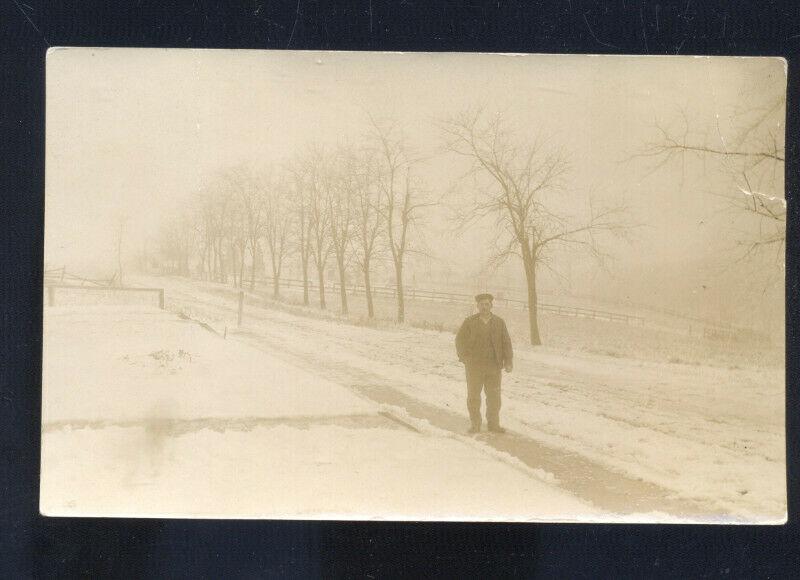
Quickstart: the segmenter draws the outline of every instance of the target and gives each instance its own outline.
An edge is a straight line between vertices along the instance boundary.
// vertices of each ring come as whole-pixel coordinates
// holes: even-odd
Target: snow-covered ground
[[[45,515],[160,516],[443,520],[576,521],[602,518],[605,512],[558,486],[551,474],[531,468],[475,439],[438,429],[395,408],[368,400],[342,385],[321,377],[317,368],[302,369],[229,336],[227,340],[176,314],[144,306],[56,306],[44,310],[43,416],[41,510]]]
[[[783,368],[681,364],[544,347],[533,349],[511,328],[516,348],[515,372],[504,377],[502,418],[508,435],[466,437],[463,367],[455,360],[452,333],[400,325],[373,328],[342,323],[335,316],[274,302],[260,295],[247,295],[242,328],[236,328],[236,292],[229,287],[177,278],[139,279],[141,285],[165,287],[168,313],[145,307],[55,307],[45,309],[44,407],[42,506],[45,513],[363,518],[638,521],[782,522],[786,514]],[[218,335],[173,313],[205,322]]]
[[[783,522],[786,510],[784,410],[784,368],[670,363],[570,351],[552,347],[531,348],[512,330],[517,350],[514,374],[504,376],[503,421],[513,432],[563,454],[563,463],[550,464],[548,469],[565,489],[577,489],[579,482],[571,475],[578,467],[577,458],[592,465],[597,478],[594,489],[602,489],[609,481],[631,485],[629,510],[610,505],[620,515],[653,511],[694,520]],[[235,331],[235,292],[228,287],[172,278],[156,278],[146,283],[165,287],[168,307],[204,319],[221,331],[228,326],[228,339],[276,352],[321,375],[335,373],[340,383],[353,385],[379,381],[416,400],[447,412],[465,415],[463,369],[454,358],[452,333],[399,326],[378,329],[339,323],[330,318],[301,315],[260,296],[248,297],[242,331]],[[598,507],[610,507],[599,490],[589,499]],[[637,494],[647,488],[648,500],[637,502]],[[637,487],[636,481],[656,487]],[[614,325],[608,324],[608,334],[614,333]]]

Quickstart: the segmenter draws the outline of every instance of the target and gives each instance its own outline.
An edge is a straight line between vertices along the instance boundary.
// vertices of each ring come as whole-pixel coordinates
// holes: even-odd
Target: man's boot
[[[498,425],[492,425],[488,427],[488,431],[501,434],[506,432],[506,430]]]
[[[470,428],[468,429],[467,433],[472,434],[479,433],[480,431],[480,424],[476,425],[472,424]]]

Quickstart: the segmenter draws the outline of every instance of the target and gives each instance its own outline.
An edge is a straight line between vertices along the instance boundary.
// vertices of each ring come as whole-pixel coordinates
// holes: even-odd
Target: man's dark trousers
[[[499,427],[499,415],[501,404],[501,369],[497,364],[491,361],[471,361],[466,364],[467,393],[467,404],[471,422],[473,428],[479,429],[481,424],[481,393],[484,388],[486,392],[486,414],[487,424],[490,429]]]

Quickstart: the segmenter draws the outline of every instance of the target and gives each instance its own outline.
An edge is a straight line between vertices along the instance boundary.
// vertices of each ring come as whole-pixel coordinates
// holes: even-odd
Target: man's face
[[[479,313],[484,315],[490,313],[492,308],[492,301],[488,299],[484,299],[477,302]]]

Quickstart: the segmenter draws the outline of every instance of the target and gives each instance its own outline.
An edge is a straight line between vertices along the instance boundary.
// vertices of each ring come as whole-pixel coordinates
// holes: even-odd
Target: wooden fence
[[[46,305],[51,307],[56,305],[56,299],[57,291],[62,292],[78,292],[85,295],[92,293],[98,294],[110,292],[110,293],[121,296],[125,293],[136,294],[150,294],[157,298],[158,307],[164,310],[164,288],[158,288],[129,287],[109,286],[85,286],[65,284],[46,284],[45,286],[47,297]]]
[[[43,280],[47,298],[45,303],[50,307],[55,306],[57,293],[79,292],[85,296],[93,292],[97,294],[110,293],[119,297],[125,293],[138,294],[150,294],[157,298],[158,307],[164,310],[164,288],[152,288],[117,286],[112,285],[115,278],[105,279],[90,279],[70,274],[63,268],[45,270]]]
[[[537,307],[539,311],[567,317],[583,318],[624,323],[629,325],[644,326],[646,321],[643,317],[608,311],[585,308],[538,303]],[[471,303],[475,300],[472,294],[455,293],[409,287],[405,289],[405,298],[452,303]],[[494,302],[509,307],[527,310],[528,306],[527,301],[496,296]],[[378,285],[371,287],[373,296],[395,297],[396,293],[395,287]],[[295,279],[280,279],[280,287],[303,288],[303,281]],[[365,294],[365,286],[357,284],[347,285],[347,293],[352,294]],[[257,284],[272,287],[273,278],[268,277],[255,279]],[[339,292],[339,284],[334,282],[325,285],[326,292],[335,293]],[[309,293],[318,291],[318,285],[309,280]]]
[[[115,277],[108,279],[91,279],[78,276],[66,272],[64,267],[61,268],[46,270],[45,269],[43,279],[45,286],[53,285],[57,284],[74,287],[82,287],[86,286],[91,287],[108,287],[113,284]]]

